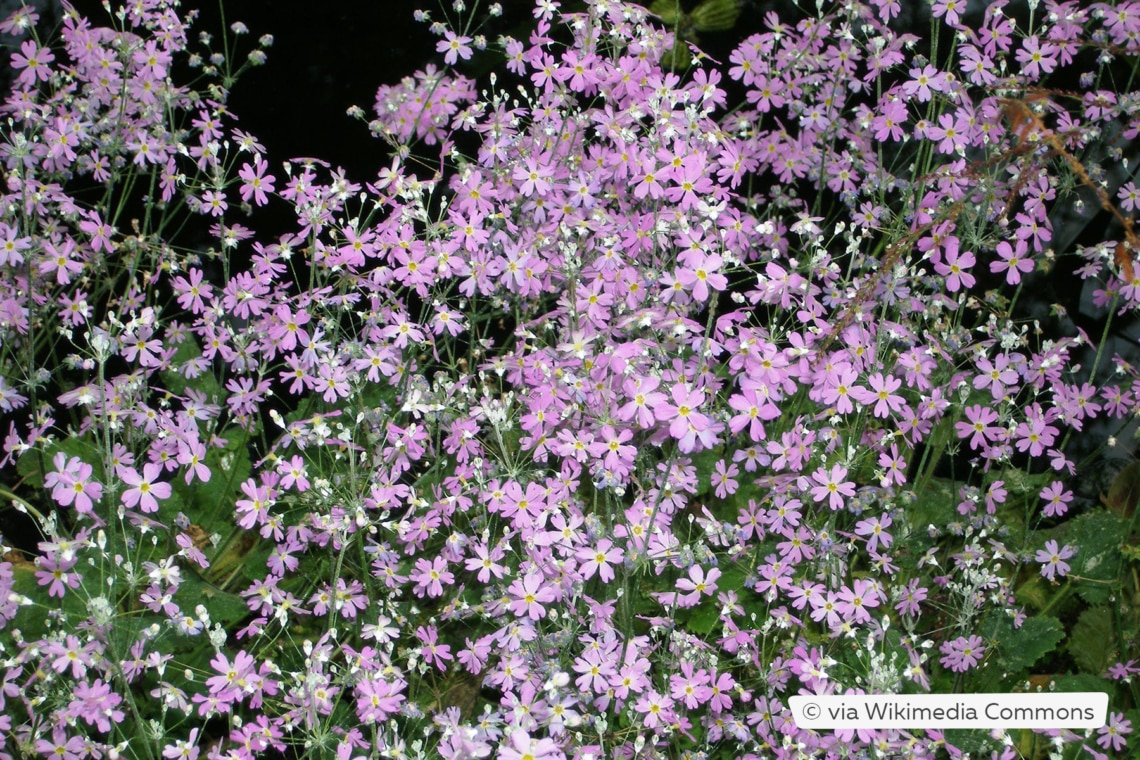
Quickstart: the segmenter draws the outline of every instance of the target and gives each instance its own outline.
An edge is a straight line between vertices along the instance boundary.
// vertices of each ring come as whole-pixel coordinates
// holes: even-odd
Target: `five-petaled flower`
[[[1045,548],[1037,551],[1035,560],[1042,565],[1040,572],[1042,576],[1052,581],[1057,576],[1063,577],[1069,573],[1070,566],[1065,560],[1075,556],[1076,550],[1068,545],[1060,546],[1057,541],[1051,539],[1046,542]]]

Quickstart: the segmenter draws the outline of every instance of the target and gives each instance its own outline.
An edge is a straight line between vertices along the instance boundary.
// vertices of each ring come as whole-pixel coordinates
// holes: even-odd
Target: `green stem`
[[[1042,617],[1046,615],[1055,607],[1063,601],[1066,600],[1071,593],[1073,588],[1071,581],[1068,581],[1053,597],[1046,606],[1039,611],[1038,616]]]

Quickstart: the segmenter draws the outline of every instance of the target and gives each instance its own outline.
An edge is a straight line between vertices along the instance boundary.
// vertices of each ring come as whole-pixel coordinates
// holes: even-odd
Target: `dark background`
[[[233,87],[229,109],[239,117],[242,128],[261,138],[273,164],[292,157],[317,157],[346,168],[358,179],[372,179],[379,167],[388,163],[386,145],[369,135],[366,124],[345,114],[352,105],[360,106],[371,120],[378,86],[393,83],[423,67],[435,54],[435,37],[412,15],[422,0],[224,0],[225,26],[241,20],[250,30],[240,43],[240,55],[245,56],[265,33],[275,37],[265,65],[246,71]],[[202,2],[198,29],[216,33],[223,25],[218,3]]]
[[[360,106],[371,120],[378,86],[396,83],[434,59],[443,60],[435,52],[436,37],[412,15],[418,7],[433,9],[432,18],[441,17],[434,0],[185,0],[180,11],[184,15],[193,8],[200,12],[190,31],[190,51],[199,52],[206,50],[197,42],[200,31],[213,35],[213,51],[222,49],[221,30],[240,20],[250,31],[238,39],[236,64],[240,65],[265,33],[274,36],[274,44],[266,50],[268,60],[263,66],[247,69],[232,87],[228,105],[242,129],[255,135],[265,145],[271,166],[293,157],[318,157],[345,168],[357,179],[371,179],[388,160],[386,145],[370,136],[366,124],[345,114],[350,106]],[[99,0],[73,0],[74,8],[97,24],[105,24],[108,17]],[[185,71],[175,78],[184,84],[192,73]]]

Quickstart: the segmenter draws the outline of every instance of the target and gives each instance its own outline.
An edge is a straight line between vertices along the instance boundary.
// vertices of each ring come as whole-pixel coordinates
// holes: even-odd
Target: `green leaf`
[[[953,746],[963,753],[971,757],[988,756],[1000,749],[1000,745],[991,735],[989,731],[977,729],[946,729],[944,733],[947,745]]]
[[[66,623],[75,624],[88,617],[87,606],[82,589],[67,589],[62,599],[48,596],[49,586],[41,586],[35,578],[36,568],[30,563],[20,563],[13,566],[13,583],[12,592],[27,597],[33,604],[20,606],[14,617],[0,633],[0,641],[7,641],[13,631],[19,630],[24,640],[30,641],[45,637],[49,629],[49,611],[58,611],[64,614],[62,620]]]
[[[243,598],[235,594],[227,592],[210,583],[191,571],[191,574],[184,573],[182,582],[174,597],[175,602],[179,605],[184,614],[192,614],[199,603],[205,606],[213,623],[220,623],[227,627],[249,615],[249,609]]]
[[[1086,673],[1060,675],[1052,681],[1058,692],[1066,693],[1081,692],[1104,692],[1112,696],[1114,690],[1112,684],[1102,678]]]
[[[171,369],[163,370],[160,374],[162,384],[164,389],[175,395],[184,395],[187,388],[191,387],[197,391],[204,393],[212,403],[222,398],[222,390],[212,372],[207,371],[193,378],[186,378],[177,368],[184,366],[188,361],[198,358],[201,354],[201,350],[194,338],[188,338],[179,344],[171,363]]]
[[[1080,580],[1076,580],[1077,591],[1084,600],[1091,604],[1103,604],[1110,600],[1121,565],[1120,546],[1125,537],[1126,522],[1110,512],[1098,511],[1081,515],[1071,522],[1066,542],[1077,548],[1078,552],[1071,562],[1071,575],[1079,576]]]
[[[937,477],[933,477],[914,503],[906,509],[911,530],[906,537],[911,551],[920,554],[936,543],[937,539],[932,537],[928,530],[929,526],[936,526],[942,528],[952,523],[959,522],[962,518],[956,509],[960,500],[957,492],[959,484],[953,480]]]
[[[211,473],[210,481],[193,480],[188,486],[182,478],[176,479],[172,485],[184,512],[191,521],[200,525],[208,532],[223,532],[230,525],[235,499],[242,483],[251,475],[251,465],[247,444],[248,435],[239,428],[230,428],[220,436],[228,441],[224,447],[209,448],[205,462]]]
[[[1115,513],[1126,519],[1132,515],[1140,498],[1140,462],[1134,462],[1123,469],[1115,478],[1107,495],[1102,498],[1105,504]]]
[[[693,609],[687,622],[689,632],[700,635],[707,635],[717,628],[721,618],[719,607],[713,603],[704,603]]]
[[[1003,468],[993,480],[1003,480],[1008,493],[1013,495],[1028,496],[1035,500],[1039,497],[1040,492],[1055,479],[1055,475],[1051,471],[1037,474],[1031,474],[1016,468]]]
[[[1015,590],[1015,598],[1019,604],[1031,606],[1039,610],[1045,607],[1052,593],[1047,581],[1038,573],[1036,573]]]
[[[996,643],[998,648],[997,670],[1016,676],[1031,667],[1042,657],[1052,651],[1064,637],[1064,629],[1060,622],[1052,617],[1032,617],[1027,619],[1020,628],[1015,628],[1011,619],[1004,614],[996,613],[988,616],[981,629],[981,635],[988,641]]]
[[[1068,644],[1069,652],[1080,669],[1085,673],[1098,674],[1104,673],[1113,660],[1114,654],[1114,647],[1105,644],[1114,641],[1112,613],[1107,607],[1098,606],[1084,610],[1072,630]]]
[[[692,464],[695,468],[697,481],[696,486],[697,491],[695,497],[712,494],[714,489],[712,481],[716,462],[724,458],[722,450],[718,449],[706,449],[691,457]]]

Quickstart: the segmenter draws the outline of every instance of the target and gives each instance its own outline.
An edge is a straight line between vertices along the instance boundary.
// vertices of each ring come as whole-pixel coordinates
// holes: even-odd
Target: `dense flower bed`
[[[688,47],[685,12],[592,0],[572,11],[538,0],[528,38],[485,39],[501,10],[467,11],[461,2],[422,17],[439,37],[439,63],[379,90],[370,131],[392,146],[392,164],[361,178],[319,160],[271,157],[225,107],[241,66],[262,64],[271,38],[248,44],[245,26],[198,31],[176,2],[139,0],[100,20],[68,10],[56,29],[25,8],[0,26],[12,42],[0,213],[0,405],[5,427],[0,494],[36,531],[26,546],[9,537],[0,571],[0,755],[63,758],[439,757],[472,758],[1126,756],[1138,703],[1136,466],[1125,469],[1097,505],[1076,501],[1078,438],[1096,427],[1127,452],[1140,379],[1110,340],[1140,307],[1134,228],[1140,2],[991,4],[967,26],[963,2],[937,0],[927,38],[893,31],[898,2],[851,0],[765,20],[722,64]],[[1108,691],[1109,723],[1097,731],[811,731],[796,726],[786,702],[794,694],[1030,691]],[[1059,269],[1100,309],[1102,335],[1086,335],[1059,306],[1038,314],[1031,299]],[[257,234],[258,208],[273,202],[294,209],[296,229],[273,239]],[[1097,224],[1060,245],[1060,218]],[[494,69],[478,81],[462,72],[477,59]]]

